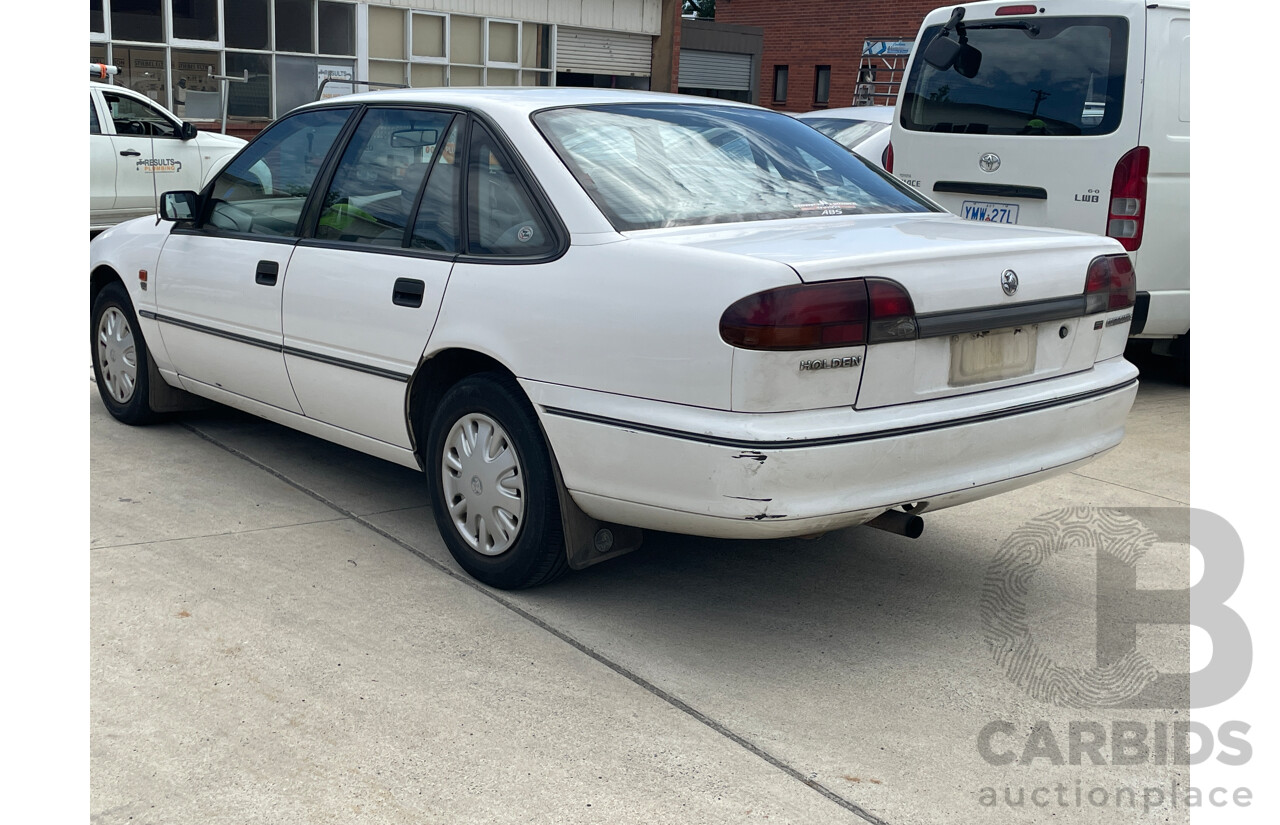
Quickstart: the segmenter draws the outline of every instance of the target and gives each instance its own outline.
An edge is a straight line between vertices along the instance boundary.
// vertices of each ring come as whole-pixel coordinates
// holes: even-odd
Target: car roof
[[[661,104],[730,106],[746,108],[760,108],[732,101],[688,95],[643,91],[569,87],[435,87],[416,89],[398,89],[361,92],[330,98],[298,108],[306,108],[317,105],[348,103],[401,103],[446,105],[489,110],[504,109],[516,114],[526,114],[554,107],[611,104]]]
[[[895,106],[857,106],[840,108],[810,111],[796,116],[801,119],[816,119],[820,118],[841,120],[870,121],[892,123]]]

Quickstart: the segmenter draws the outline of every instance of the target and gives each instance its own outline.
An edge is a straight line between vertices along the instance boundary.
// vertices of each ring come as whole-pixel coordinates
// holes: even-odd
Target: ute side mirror
[[[159,219],[175,222],[194,222],[197,216],[200,199],[196,192],[187,190],[165,192],[160,196],[159,211]]]
[[[198,129],[193,124],[184,121],[181,124],[178,131],[178,136],[181,140],[186,141],[195,138],[198,134]]]

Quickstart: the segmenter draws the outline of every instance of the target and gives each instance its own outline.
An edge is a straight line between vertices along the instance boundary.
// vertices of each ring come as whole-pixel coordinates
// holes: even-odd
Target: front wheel
[[[477,580],[499,589],[518,589],[548,583],[568,570],[559,505],[550,454],[533,412],[513,379],[496,373],[482,373],[465,378],[445,393],[428,428],[427,470],[430,482],[432,508],[441,536],[457,563]]]
[[[112,416],[126,424],[144,424],[155,420],[157,416],[149,404],[149,355],[127,292],[122,284],[113,282],[102,289],[94,300],[91,311],[91,346],[95,379],[102,401]]]

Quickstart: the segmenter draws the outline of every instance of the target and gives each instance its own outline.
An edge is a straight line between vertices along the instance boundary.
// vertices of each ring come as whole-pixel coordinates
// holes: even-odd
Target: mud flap
[[[561,515],[567,560],[571,569],[579,570],[628,553],[640,547],[644,534],[639,528],[598,521],[585,514],[573,500],[562,479],[559,467],[553,453],[551,463],[556,485]]]
[[[148,351],[148,403],[152,412],[163,413],[209,409],[213,403],[166,383],[155,364],[154,358]]]

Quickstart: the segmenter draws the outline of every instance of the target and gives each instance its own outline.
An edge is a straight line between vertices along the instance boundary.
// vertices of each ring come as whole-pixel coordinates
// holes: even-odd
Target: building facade
[[[678,27],[678,6],[664,0],[90,0],[90,62],[118,66],[114,82],[144,93],[180,116],[207,128],[226,114],[229,131],[254,132],[294,107],[323,96],[367,88],[340,82],[355,80],[397,86],[604,86],[641,89],[670,87],[665,76],[653,82],[652,62],[656,44]]]
[[[934,0],[719,0],[716,7],[716,22],[760,27],[764,32],[760,77],[760,104],[780,110],[798,112],[855,105],[893,104],[910,48],[926,13],[947,4]]]

